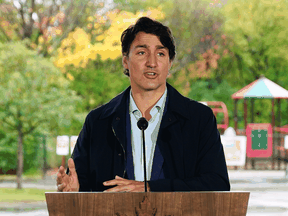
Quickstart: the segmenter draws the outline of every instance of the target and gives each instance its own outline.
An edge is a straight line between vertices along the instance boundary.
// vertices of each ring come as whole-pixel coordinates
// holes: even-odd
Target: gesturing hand
[[[122,178],[116,175],[115,179],[104,182],[103,183],[104,186],[107,186],[118,185],[114,187],[106,190],[103,192],[145,192],[145,189],[144,182],[139,181],[129,180]],[[147,182],[147,191],[150,191],[150,188]]]
[[[79,191],[79,184],[78,177],[76,171],[74,162],[72,158],[71,157],[68,161],[69,173],[68,175],[66,174],[63,166],[60,166],[59,170],[57,174],[57,192],[66,192],[75,191]]]

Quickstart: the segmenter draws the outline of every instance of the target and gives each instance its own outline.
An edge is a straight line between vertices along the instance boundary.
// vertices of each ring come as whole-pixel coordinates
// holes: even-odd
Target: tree
[[[218,71],[216,76],[222,77],[228,80],[231,84],[240,88],[259,78],[263,73],[266,77],[283,86],[287,86],[288,82],[287,74],[288,72],[288,30],[287,26],[288,20],[288,2],[285,0],[275,0],[271,1],[259,0],[250,0],[236,1],[230,0],[223,8],[222,14],[225,18],[225,21],[223,30],[228,39],[229,51],[232,55],[228,56],[224,58]]]
[[[37,55],[36,51],[30,51],[20,42],[0,44],[0,77],[1,83],[0,90],[0,94],[4,96],[0,102],[0,119],[5,125],[4,130],[16,134],[18,138],[17,157],[17,188],[22,189],[23,154],[23,144],[26,136],[35,132],[44,133],[48,133],[52,131],[56,132],[56,129],[61,125],[70,125],[71,121],[75,113],[75,104],[79,99],[74,92],[69,89],[69,82],[65,79],[60,71],[54,66],[52,62]]]

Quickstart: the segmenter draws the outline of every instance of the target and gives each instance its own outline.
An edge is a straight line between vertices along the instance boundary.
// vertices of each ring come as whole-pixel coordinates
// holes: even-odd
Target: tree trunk
[[[20,125],[18,128],[18,142],[17,159],[17,189],[22,189],[22,181],[23,165],[24,158],[23,151],[23,135],[22,128]]]
[[[47,166],[47,154],[46,143],[46,139],[45,135],[42,136],[43,146],[43,161],[44,159],[43,168],[43,175],[42,179],[44,180],[46,178]]]

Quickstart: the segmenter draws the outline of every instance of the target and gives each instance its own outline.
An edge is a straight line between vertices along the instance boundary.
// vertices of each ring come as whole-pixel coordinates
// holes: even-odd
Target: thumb
[[[76,174],[77,175],[74,162],[72,158],[71,157],[68,161],[68,167],[71,174],[71,175],[75,175]]]

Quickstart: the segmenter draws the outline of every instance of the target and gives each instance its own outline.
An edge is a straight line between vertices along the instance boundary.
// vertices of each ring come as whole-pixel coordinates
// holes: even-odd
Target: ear
[[[173,60],[169,60],[169,71],[171,69],[173,62]]]
[[[125,69],[128,69],[128,57],[127,56],[123,56],[122,59],[122,64]]]

